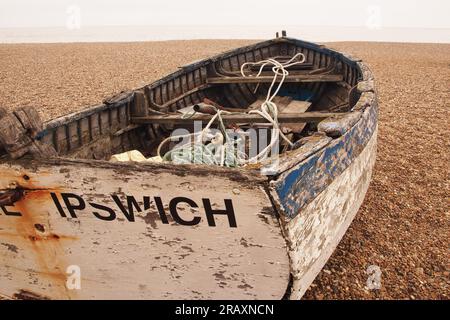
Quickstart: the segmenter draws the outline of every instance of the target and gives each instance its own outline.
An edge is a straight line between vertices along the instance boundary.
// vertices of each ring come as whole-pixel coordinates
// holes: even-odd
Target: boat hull
[[[288,38],[279,38],[228,52],[184,67],[175,73],[142,88],[105,100],[105,104],[47,122],[40,138],[41,142],[54,148],[59,157],[11,160],[4,156],[0,159],[0,200],[9,199],[11,203],[0,205],[0,295],[8,298],[35,299],[198,299],[300,299],[332,253],[355,216],[366,194],[376,157],[378,107],[372,72],[359,60],[319,45]],[[133,121],[143,110],[177,110],[218,92],[209,76],[238,70],[241,62],[302,51],[310,64],[322,70],[338,65],[340,83],[304,83],[301,87],[312,94],[318,94],[331,85],[331,91],[315,104],[322,112],[336,94],[335,105],[348,98],[343,93],[354,92],[344,117],[319,122],[316,133],[303,139],[300,148],[281,154],[275,166],[264,166],[261,171],[254,168],[221,168],[193,165],[110,163],[106,161],[112,154],[134,149],[151,150],[170,128],[159,124],[140,125]],[[232,83],[224,87],[223,103],[233,108],[255,100],[251,84],[239,85]]]
[[[376,157],[377,141],[377,129],[373,135],[364,149],[344,171],[323,191],[317,197],[301,210],[301,213],[284,226],[289,244],[289,251],[293,276],[293,282],[289,299],[300,299],[323,267],[339,243],[359,209],[364,199],[369,186]]]

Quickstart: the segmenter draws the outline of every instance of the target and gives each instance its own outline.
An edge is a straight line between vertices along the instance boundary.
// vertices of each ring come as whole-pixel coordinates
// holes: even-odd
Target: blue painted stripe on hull
[[[377,122],[377,105],[375,100],[372,105],[365,110],[360,121],[343,136],[335,140],[321,152],[312,156],[287,172],[281,175],[275,184],[275,189],[277,193],[281,204],[287,217],[292,218],[296,216],[302,208],[308,204],[334,180],[338,176],[344,171],[363,150],[372,136],[375,130]]]

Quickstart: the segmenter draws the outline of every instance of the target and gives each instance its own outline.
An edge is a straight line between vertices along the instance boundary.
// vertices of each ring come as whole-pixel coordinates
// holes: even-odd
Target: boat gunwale
[[[149,89],[153,89],[176,77],[195,70],[199,68],[232,56],[240,52],[246,52],[268,46],[272,44],[283,42],[292,43],[299,46],[329,55],[334,58],[340,59],[341,61],[358,69],[362,76],[358,81],[373,79],[371,72],[367,65],[360,59],[346,53],[337,51],[320,44],[305,41],[288,37],[282,37],[264,41],[230,50],[218,54],[211,57],[182,66],[177,70],[149,84],[122,92],[105,99],[103,103],[86,108],[82,110],[67,114],[48,121],[44,123],[45,129],[50,130],[62,125],[69,123],[69,121],[76,121],[95,113],[103,111],[109,108],[113,108],[120,104],[131,102],[134,97],[135,91]],[[109,104],[104,102],[109,99],[112,100],[117,99],[114,103]],[[364,79],[365,77],[364,69],[369,71],[368,79]],[[129,93],[126,97],[119,99],[125,93]],[[66,119],[68,122],[61,122]]]
[[[266,184],[267,180],[266,176],[258,175],[259,171],[255,169],[243,168],[233,168],[214,166],[206,166],[198,164],[181,164],[175,165],[168,163],[136,162],[112,162],[105,160],[83,159],[62,157],[44,158],[34,158],[26,156],[19,159],[0,159],[0,164],[13,165],[19,165],[26,169],[32,169],[37,167],[41,164],[58,165],[84,165],[88,167],[100,168],[116,170],[124,170],[129,169],[138,172],[161,173],[171,173],[179,176],[194,175],[205,176],[212,174],[228,178],[234,181],[242,181],[260,185]]]
[[[135,91],[145,89],[145,88],[152,89],[176,77],[212,63],[232,56],[240,52],[246,52],[273,44],[283,42],[291,43],[322,53],[327,54],[335,58],[340,58],[341,61],[355,67],[363,74],[362,69],[362,65],[368,69],[367,65],[360,59],[346,53],[337,51],[324,45],[288,37],[282,37],[268,40],[245,46],[234,49],[231,49],[208,58],[181,66],[179,69],[147,85],[141,86],[124,91],[130,94],[130,96],[116,101],[115,104],[132,101],[131,100],[131,94],[135,92]],[[50,129],[54,127],[50,124],[61,118],[79,114],[82,116],[90,114],[107,109],[108,107],[113,108],[114,104],[110,104],[102,103],[71,113],[66,114],[46,122]],[[124,92],[113,95],[105,99],[106,100],[120,97]],[[74,116],[72,119],[77,120]]]
[[[329,55],[357,69],[360,74],[357,79],[357,84],[366,81],[373,80],[373,75],[369,67],[360,59],[354,57],[346,53],[337,51],[320,44],[287,37],[282,37],[256,43],[238,48],[229,50],[211,57],[186,65],[162,78],[144,86],[119,93],[108,98],[101,104],[86,108],[82,110],[64,115],[48,121],[44,122],[44,131],[53,130],[70,123],[100,112],[122,106],[133,101],[136,91],[147,88],[149,89],[154,88],[176,77],[223,59],[244,52],[268,46],[282,42],[291,43],[295,45]],[[255,168],[219,168],[225,172],[234,172],[238,171],[252,173],[259,172]],[[108,161],[93,159],[70,159],[72,161],[77,161],[85,163],[94,162],[99,164]],[[330,141],[321,148],[310,154],[306,157],[300,160],[297,164],[306,159],[313,156],[325,148],[337,138]],[[202,167],[202,165],[194,165],[190,164],[185,166],[177,165],[181,170],[191,170],[195,167]],[[164,168],[165,164],[152,164],[146,163],[144,168]],[[269,176],[271,180],[275,179],[289,169],[287,169]],[[63,156],[57,156],[52,159],[69,159]],[[363,113],[360,113],[360,117],[354,125],[357,125],[361,119]],[[362,91],[357,103],[361,101],[363,92]],[[375,100],[376,98],[376,91],[374,88]],[[121,162],[118,166],[125,165]],[[206,169],[211,173],[211,168]]]

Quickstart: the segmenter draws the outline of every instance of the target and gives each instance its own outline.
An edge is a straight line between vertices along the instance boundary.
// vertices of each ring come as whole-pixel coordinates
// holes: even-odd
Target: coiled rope
[[[171,136],[163,140],[158,147],[157,153],[161,158],[161,149],[167,142],[183,138],[190,137],[190,142],[174,148],[166,153],[162,158],[166,161],[172,161],[176,163],[199,163],[213,165],[232,167],[241,166],[250,163],[259,162],[267,158],[270,151],[279,140],[280,135],[291,147],[294,144],[286,137],[280,129],[278,121],[278,106],[272,101],[278,93],[289,73],[287,69],[292,66],[304,63],[306,59],[305,54],[298,53],[289,60],[283,63],[274,59],[268,59],[255,62],[247,62],[241,65],[240,73],[244,77],[260,77],[266,65],[272,65],[272,69],[274,76],[264,102],[261,105],[261,110],[250,110],[249,113],[255,113],[260,115],[272,124],[272,129],[271,140],[268,146],[263,149],[259,154],[249,159],[245,153],[237,148],[236,144],[241,143],[240,139],[234,140],[229,137],[222,119],[221,114],[231,114],[231,112],[220,110],[216,108],[216,113],[201,132],[183,135]],[[218,119],[220,131],[213,135],[209,127]],[[256,75],[246,74],[244,69],[259,66],[259,70]],[[272,92],[279,76],[281,77],[275,90]],[[205,145],[209,141],[212,143]]]

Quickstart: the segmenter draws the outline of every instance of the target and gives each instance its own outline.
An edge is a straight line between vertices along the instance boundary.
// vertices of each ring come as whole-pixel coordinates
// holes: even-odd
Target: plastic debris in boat
[[[110,162],[147,162],[160,163],[163,161],[161,157],[157,156],[149,158],[146,158],[142,153],[137,150],[132,150],[122,153],[113,155],[110,159]]]

